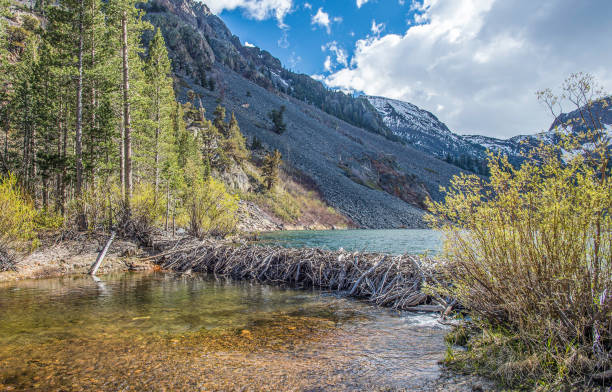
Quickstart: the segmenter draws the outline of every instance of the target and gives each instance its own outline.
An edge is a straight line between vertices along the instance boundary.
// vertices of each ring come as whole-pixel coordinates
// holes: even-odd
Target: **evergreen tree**
[[[284,121],[284,113],[286,109],[284,105],[282,105],[279,110],[272,110],[268,115],[272,121],[273,125],[273,131],[279,134],[283,134],[286,130],[286,125]]]
[[[249,153],[246,147],[246,142],[244,137],[241,132],[237,121],[233,112],[228,126],[228,136],[225,142],[225,150],[229,156],[235,160],[239,164],[243,161],[249,158]]]
[[[277,183],[279,178],[279,168],[282,162],[282,155],[277,149],[273,153],[269,153],[264,157],[263,168],[263,172],[265,184],[268,190],[272,190]]]
[[[226,115],[226,111],[224,107],[220,105],[218,105],[215,110],[213,114],[214,118],[213,119],[213,124],[216,128],[223,136],[228,137],[229,135],[229,129],[225,121]]]
[[[158,28],[153,39],[150,43],[146,66],[146,73],[148,85],[152,103],[151,108],[151,118],[155,129],[154,142],[154,164],[155,170],[154,187],[156,201],[159,185],[160,159],[160,147],[162,151],[162,159],[166,157],[169,149],[164,145],[170,140],[165,136],[170,136],[168,130],[171,125],[170,118],[170,114],[173,108],[174,96],[172,85],[172,80],[170,77],[171,67],[164,40],[160,30]]]

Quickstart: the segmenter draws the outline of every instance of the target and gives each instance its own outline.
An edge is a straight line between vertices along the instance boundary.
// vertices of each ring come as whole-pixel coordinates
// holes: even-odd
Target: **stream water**
[[[22,281],[0,285],[0,390],[136,390],[140,391],[161,390],[439,390],[441,369],[438,363],[446,349],[442,338],[446,331],[431,315],[403,314],[317,291],[300,291],[247,283],[238,283],[197,275],[185,277],[166,273],[141,273],[108,274],[95,281],[88,277],[67,277],[56,279]]]
[[[205,391],[211,390],[332,391],[359,390],[470,391],[470,381],[444,372],[438,363],[444,356],[446,349],[443,338],[448,329],[436,321],[435,315],[393,312],[321,291],[302,291],[228,280],[195,274],[189,276],[158,272],[109,274],[95,279],[81,276],[0,284],[0,390]],[[398,253],[411,249],[406,244],[419,244],[406,238],[427,238],[417,249],[424,250],[438,246],[424,231],[392,231],[391,240],[367,231],[327,232],[277,233],[263,239],[287,245],[338,247],[372,250],[385,249]]]

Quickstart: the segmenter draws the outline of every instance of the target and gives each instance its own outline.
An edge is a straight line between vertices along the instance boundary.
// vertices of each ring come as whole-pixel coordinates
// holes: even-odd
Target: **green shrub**
[[[475,321],[484,332],[470,345],[480,348],[480,354],[470,351],[456,356],[474,364],[481,360],[482,368],[497,369],[488,374],[500,377],[510,385],[518,380],[512,375],[521,373],[534,384],[558,386],[612,367],[612,217],[612,187],[610,183],[609,146],[607,137],[592,135],[593,142],[586,151],[573,137],[565,136],[563,146],[539,146],[532,159],[516,169],[504,158],[491,156],[489,160],[490,179],[484,180],[474,175],[462,175],[454,178],[443,202],[429,203],[431,224],[445,233],[442,269],[451,286],[437,288],[443,293],[459,299],[469,310]],[[564,151],[580,151],[569,156]],[[505,348],[492,348],[496,344],[503,344]]]
[[[32,202],[26,195],[19,185],[16,178],[12,173],[7,176],[0,178],[0,243],[13,249],[18,250],[24,250],[37,246],[36,225],[35,220],[37,216],[37,212]]]
[[[77,220],[81,207],[84,211],[87,224],[89,230],[104,230],[111,226],[116,224],[121,214],[123,199],[119,185],[115,182],[109,180],[104,186],[103,190],[98,186],[86,189],[83,193],[81,203],[74,199],[69,201],[67,205],[64,223],[64,229],[77,230]]]
[[[131,209],[132,218],[140,221],[148,227],[153,227],[161,218],[164,212],[163,208],[164,204],[159,202],[155,203],[155,193],[153,184],[144,183],[142,184],[137,184],[134,188],[130,205]]]
[[[235,233],[237,224],[237,218],[236,213],[238,209],[238,201],[237,197],[228,194],[223,183],[211,177],[205,180],[200,179],[196,180],[191,188],[186,192],[185,199],[186,212],[189,218],[189,232],[200,239],[208,235],[219,236],[223,237]]]

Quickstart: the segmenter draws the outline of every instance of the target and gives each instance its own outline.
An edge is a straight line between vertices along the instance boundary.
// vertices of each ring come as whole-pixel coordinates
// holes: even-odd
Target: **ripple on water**
[[[330,390],[381,389],[434,390],[427,386],[439,378],[441,371],[437,363],[444,356],[443,329],[431,315],[401,314],[319,292],[289,290],[248,283],[238,283],[201,276],[187,278],[161,273],[130,273],[105,276],[98,282],[83,278],[66,278],[10,283],[0,287],[0,390],[82,390],[89,389],[112,390],[235,390],[245,386],[247,390]]]

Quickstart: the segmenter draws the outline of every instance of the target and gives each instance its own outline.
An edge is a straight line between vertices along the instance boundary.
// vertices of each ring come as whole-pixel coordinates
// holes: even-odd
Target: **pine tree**
[[[277,149],[272,153],[268,153],[264,158],[263,166],[262,170],[267,190],[272,190],[277,183],[279,178],[279,168],[282,162],[282,155]]]
[[[171,126],[170,121],[170,114],[173,108],[174,96],[172,85],[172,80],[169,76],[171,72],[171,67],[164,40],[159,28],[150,44],[146,66],[146,73],[149,89],[149,93],[152,97],[151,116],[155,130],[154,143],[154,161],[155,175],[154,182],[155,196],[156,202],[159,186],[160,156],[160,143],[167,142],[165,136],[169,134],[168,129]],[[165,151],[168,148],[161,148]]]
[[[124,194],[124,200],[127,216],[130,212],[130,200],[132,196],[134,167],[132,157],[132,144],[138,135],[132,133],[137,129],[142,130],[147,129],[146,124],[148,103],[144,91],[144,76],[141,55],[143,50],[139,43],[143,32],[151,26],[142,21],[142,16],[135,6],[136,0],[114,0],[109,2],[109,11],[110,21],[117,34],[115,36],[120,44],[122,123],[122,150],[123,182],[122,187]],[[147,149],[140,148],[137,150],[142,151]]]
[[[286,124],[284,121],[284,113],[286,109],[284,105],[282,105],[279,110],[272,110],[268,115],[272,121],[273,125],[273,131],[279,134],[283,134],[286,130]]]
[[[218,105],[215,110],[213,114],[214,118],[213,119],[213,124],[216,128],[223,136],[228,137],[229,135],[229,129],[225,121],[226,115],[226,111],[224,107],[220,105]]]
[[[233,112],[228,126],[228,137],[225,141],[225,150],[229,156],[235,160],[239,164],[243,161],[249,157],[249,153],[246,147],[246,142],[244,137],[241,132],[237,121]]]

